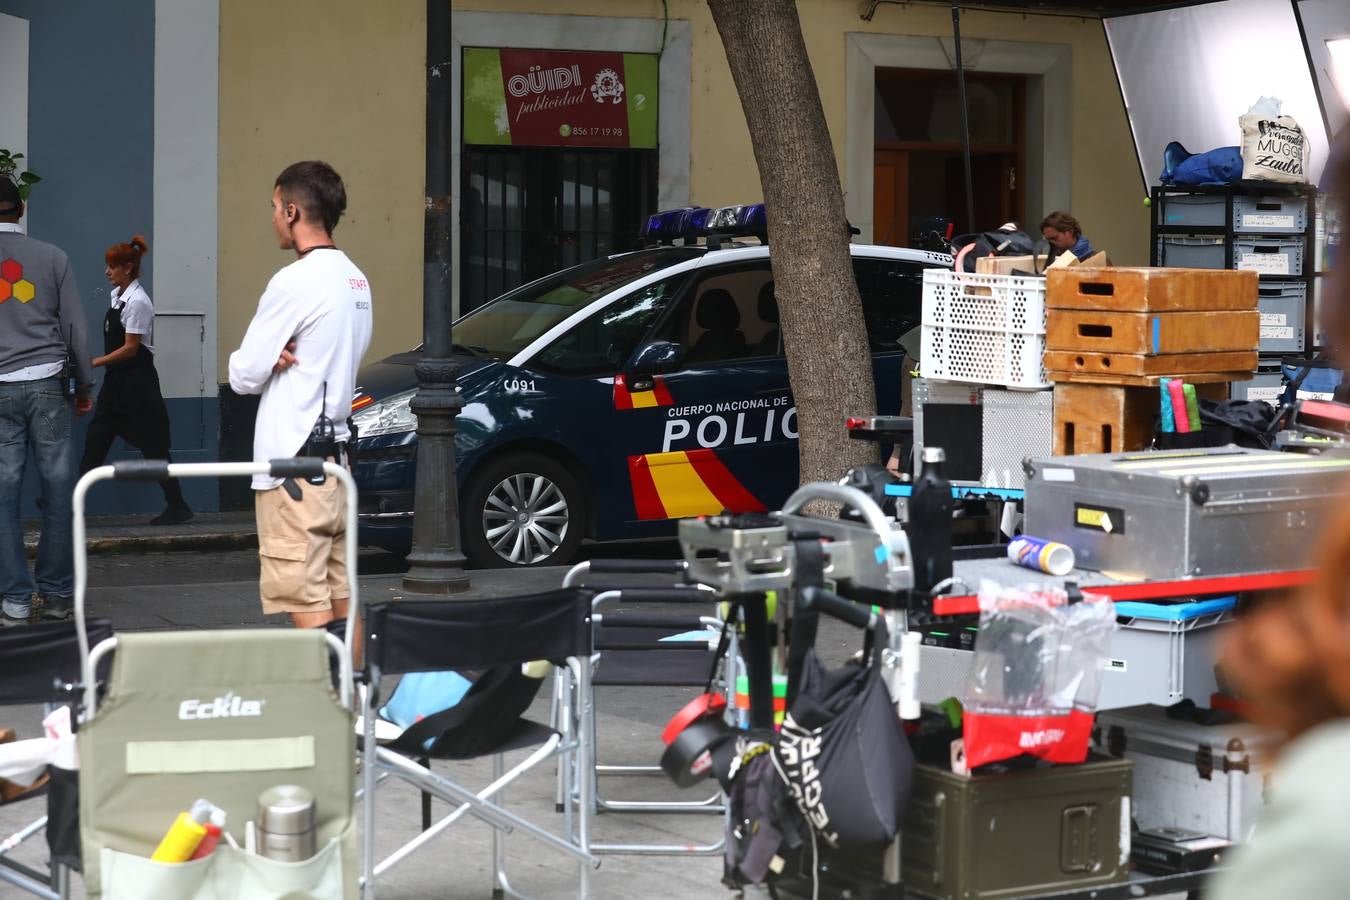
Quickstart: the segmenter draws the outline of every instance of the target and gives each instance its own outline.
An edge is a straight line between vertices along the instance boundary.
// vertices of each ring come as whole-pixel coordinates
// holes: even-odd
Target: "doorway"
[[[460,315],[507,291],[565,267],[636,247],[642,222],[655,208],[657,196],[657,150],[464,146],[461,179],[461,272]]]
[[[968,71],[966,76],[971,145],[975,222],[967,221],[959,96],[954,74],[947,70],[921,70],[877,67],[875,82],[874,187],[873,241],[878,244],[908,247],[921,235],[933,230],[944,234],[950,224],[954,234],[991,229],[1008,221],[1022,221],[1025,216],[1026,124],[1026,76]]]

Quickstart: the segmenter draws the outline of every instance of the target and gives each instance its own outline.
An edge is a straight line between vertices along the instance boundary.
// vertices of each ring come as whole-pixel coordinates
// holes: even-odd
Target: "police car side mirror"
[[[631,374],[636,376],[653,375],[673,371],[679,368],[684,358],[684,349],[682,345],[664,340],[653,340],[645,343],[634,353],[629,369]]]

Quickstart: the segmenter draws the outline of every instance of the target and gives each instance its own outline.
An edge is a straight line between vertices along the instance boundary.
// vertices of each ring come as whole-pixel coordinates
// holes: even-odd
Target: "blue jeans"
[[[0,596],[9,610],[28,608],[35,584],[28,571],[20,515],[20,493],[30,446],[35,460],[41,491],[42,528],[36,565],[36,590],[40,595],[67,598],[73,594],[72,498],[75,474],[71,432],[73,403],[63,395],[59,379],[51,378],[36,381],[12,383],[0,382]]]

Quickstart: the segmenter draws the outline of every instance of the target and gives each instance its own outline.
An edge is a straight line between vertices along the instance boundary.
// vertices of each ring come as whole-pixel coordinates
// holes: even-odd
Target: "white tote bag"
[[[1308,182],[1309,149],[1305,134],[1294,118],[1286,115],[1272,116],[1249,112],[1239,117],[1242,135],[1241,156],[1243,163],[1242,179],[1247,180],[1263,180],[1286,183],[1304,183]]]

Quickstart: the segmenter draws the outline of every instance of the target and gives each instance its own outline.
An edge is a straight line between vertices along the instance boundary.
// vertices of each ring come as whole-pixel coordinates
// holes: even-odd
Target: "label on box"
[[[1131,856],[1132,827],[1133,821],[1131,814],[1131,797],[1122,795],[1120,802],[1119,851],[1119,864],[1122,868],[1127,865]]]
[[[1253,401],[1263,401],[1273,406],[1278,406],[1284,391],[1284,387],[1276,386],[1274,387],[1256,387],[1248,388],[1246,394],[1246,399]]]
[[[1296,216],[1289,214],[1244,213],[1241,218],[1241,227],[1254,228],[1258,227],[1281,228],[1295,228]]]
[[[1041,474],[1044,481],[1049,482],[1075,482],[1075,470],[1071,469],[1047,468],[1042,470]]]
[[[1283,326],[1287,324],[1287,314],[1264,313],[1260,313],[1260,326]]]
[[[1255,271],[1261,274],[1284,275],[1290,274],[1290,268],[1289,257],[1284,252],[1268,252],[1242,253],[1237,266],[1238,270]]]
[[[1285,327],[1267,326],[1263,325],[1260,329],[1260,340],[1275,339],[1288,339],[1292,340],[1295,336],[1295,329],[1292,327]]]
[[[1122,673],[1127,673],[1128,669],[1128,664],[1126,659],[1108,658],[1105,663],[1103,668],[1108,671]]]
[[[1083,504],[1075,504],[1074,511],[1074,525],[1078,528],[1097,531],[1109,534],[1125,534],[1125,514],[1122,509],[1090,506]]]

